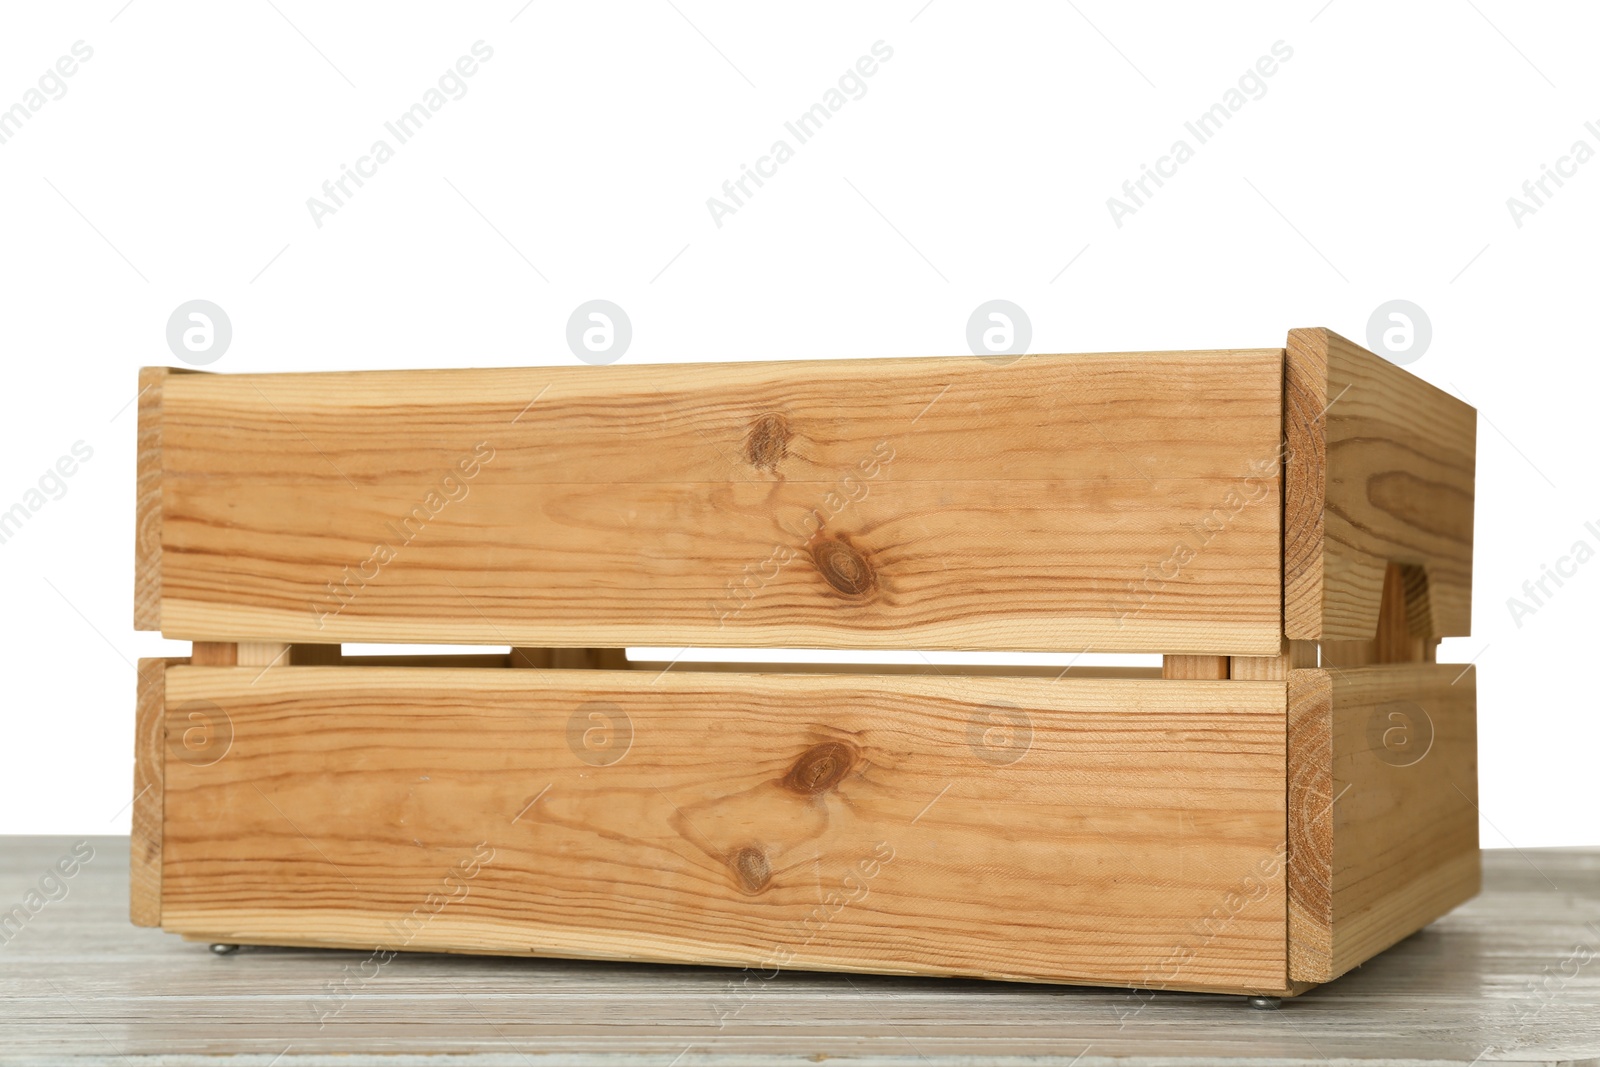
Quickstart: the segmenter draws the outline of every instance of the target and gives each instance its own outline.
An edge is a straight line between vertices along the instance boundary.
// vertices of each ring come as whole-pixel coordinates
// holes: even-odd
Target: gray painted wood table
[[[0,924],[0,1063],[38,1065],[113,1062],[291,1067],[378,1062],[390,1065],[615,1064],[685,1067],[763,1062],[895,1065],[1013,1063],[1079,1065],[1600,1063],[1600,850],[1487,851],[1483,895],[1354,972],[1274,1011],[1250,1008],[1242,998],[940,980],[792,973],[769,976],[724,969],[435,955],[405,955],[374,969],[360,952],[247,948],[228,956],[127,922],[127,839],[88,838],[93,855],[71,878],[52,883],[45,875],[83,838],[0,838],[0,912],[55,897],[23,921]]]

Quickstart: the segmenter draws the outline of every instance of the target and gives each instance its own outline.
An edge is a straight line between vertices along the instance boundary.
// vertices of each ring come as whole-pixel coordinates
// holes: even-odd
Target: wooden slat
[[[726,662],[695,662],[687,664],[670,661],[633,660],[626,663],[628,669],[650,673],[659,673],[670,669],[693,672],[723,672],[753,674],[822,674],[911,675],[929,677],[1012,677],[1048,679],[1154,679],[1163,677],[1162,668],[1139,666],[1071,666],[1004,664],[860,663]]]
[[[192,645],[191,662],[197,666],[239,666],[239,645],[233,642],[196,641]]]
[[[162,538],[161,488],[162,484],[161,414],[164,385],[171,371],[160,367],[147,367],[139,370],[137,403],[135,573],[134,608],[134,627],[138,630],[159,630],[161,626],[161,592],[160,577]]]
[[[238,643],[237,665],[242,666],[272,667],[289,665],[291,645],[281,642],[259,641],[248,641]]]
[[[444,653],[438,654],[382,655],[364,656],[341,656],[339,666],[365,666],[467,668],[504,667],[513,665],[509,655],[502,653],[471,653],[455,654]]]
[[[264,375],[186,375],[167,380],[163,405],[163,632],[198,640],[403,641],[607,648],[641,645],[986,648],[1271,655],[1281,638],[1279,450],[1283,351],[1267,350],[1030,357],[1003,369],[969,358],[747,364]]]
[[[339,644],[293,644],[265,641],[219,642],[211,641],[195,641],[193,647],[191,661],[198,666],[251,666],[264,669],[292,665],[335,665],[343,661]]]
[[[1229,675],[1229,657],[1220,656],[1168,655],[1163,657],[1161,676],[1168,679],[1197,680],[1214,680],[1227,679]]]
[[[1317,667],[1319,656],[1317,643],[1304,641],[1291,641],[1285,638],[1279,655],[1270,657],[1231,657],[1227,677],[1243,680],[1287,680],[1289,670]]]
[[[185,659],[142,658],[138,661],[134,751],[129,910],[131,921],[136,925],[153,927],[161,924],[161,895],[165,744],[164,720],[165,698],[165,677],[168,666],[187,663]]]
[[[226,758],[202,767],[174,760],[168,767],[162,924],[190,936],[242,943],[301,943],[927,974],[1247,992],[1287,990],[1283,861],[1285,696],[1283,684],[835,676],[377,668],[188,668],[168,671],[169,702],[210,700],[229,718],[234,741]]]
[[[512,667],[551,669],[627,669],[629,665],[624,648],[540,648],[512,647],[508,661]]]
[[[1413,662],[1435,662],[1438,638],[1427,635],[1432,613],[1426,603],[1427,583],[1423,568],[1390,563],[1387,568],[1380,605],[1378,626],[1374,639],[1363,641],[1321,641],[1321,665],[1340,667]],[[1302,666],[1317,666],[1311,662]]]
[[[1371,640],[1376,632],[1386,568],[1392,562],[1421,567],[1427,579],[1427,618],[1413,621],[1413,633],[1434,637],[1467,635],[1470,631],[1476,412],[1471,407],[1325,328],[1290,331],[1286,354],[1285,411],[1288,452],[1285,465],[1284,574],[1285,637],[1314,640]]]
[[[1127,666],[1073,666],[1065,669],[1052,665],[983,664],[774,662],[723,661],[683,663],[671,660],[624,660],[607,665],[605,669],[626,669],[654,675],[669,671],[753,674],[825,674],[912,675],[928,677],[1012,677],[1050,679],[1153,679],[1163,677],[1161,667]],[[535,667],[542,669],[569,669],[565,666],[530,662],[530,658],[497,653],[439,653],[435,654],[342,656],[335,662],[344,666],[438,667],[446,668]],[[300,644],[291,653],[295,666],[321,665],[317,659],[302,659]],[[572,666],[594,670],[595,664],[582,660]]]
[[[1325,982],[1339,976],[1474,895],[1479,889],[1475,673],[1458,665],[1416,664],[1341,669],[1294,670],[1289,675],[1289,885],[1290,975],[1298,981]]]

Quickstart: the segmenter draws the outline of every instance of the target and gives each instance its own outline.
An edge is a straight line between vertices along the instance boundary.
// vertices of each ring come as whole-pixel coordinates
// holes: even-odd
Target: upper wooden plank
[[[1285,467],[1284,622],[1288,639],[1367,640],[1375,636],[1385,573],[1389,562],[1422,567],[1427,588],[1415,598],[1421,609],[1412,621],[1413,637],[1467,636],[1470,626],[1476,412],[1473,408],[1325,328],[1290,332],[1286,357],[1285,414],[1288,450]]]
[[[1279,451],[1283,350],[1029,356],[1006,367],[966,358],[667,366],[168,377],[161,406],[161,627],[169,637],[212,640],[417,641],[580,647],[676,645],[1140,651],[1242,655],[1276,653],[1281,635]]]

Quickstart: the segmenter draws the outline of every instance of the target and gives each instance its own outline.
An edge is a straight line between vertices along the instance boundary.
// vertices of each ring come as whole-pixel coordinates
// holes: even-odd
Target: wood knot
[[[769,883],[771,876],[770,864],[764,850],[753,846],[746,846],[733,853],[728,862],[742,890],[750,895],[761,892]]]
[[[815,745],[802,754],[782,780],[783,787],[798,794],[809,796],[826,792],[836,787],[852,769],[856,761],[856,753],[853,747],[845,743],[834,741]]]
[[[877,586],[875,573],[867,557],[846,541],[841,538],[821,540],[812,545],[811,554],[815,565],[822,576],[834,589],[848,596],[859,597],[869,593]]]
[[[768,412],[759,416],[752,422],[745,441],[745,457],[750,464],[758,469],[773,471],[786,456],[790,432],[786,417],[780,413]]]

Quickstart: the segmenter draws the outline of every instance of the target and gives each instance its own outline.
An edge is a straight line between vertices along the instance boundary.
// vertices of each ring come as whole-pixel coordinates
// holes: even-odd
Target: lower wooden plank
[[[160,937],[126,924],[127,838],[0,837],[0,886],[25,887],[75,848],[91,845],[95,857],[71,880],[70,900],[49,906],[0,953],[0,1062],[11,1067],[82,1067],[110,1062],[129,1067],[327,1067],[376,1063],[391,1067],[647,1067],[768,1064],[868,1067],[1072,1067],[1163,1067],[1353,1067],[1592,1064],[1600,1043],[1600,967],[1590,958],[1600,926],[1600,850],[1490,849],[1484,852],[1484,892],[1417,937],[1392,947],[1372,963],[1271,1013],[1201,995],[823,974],[406,953],[378,968],[364,954],[318,951],[262,952],[219,958],[175,936]]]
[[[231,728],[231,749],[216,762],[168,761],[161,923],[169,930],[216,941],[479,952],[933,975],[1236,992],[1286,992],[1285,693],[1280,683],[836,676],[289,666],[265,674],[245,668],[175,668],[168,672],[169,721],[184,708],[208,708]]]
[[[1473,897],[1479,891],[1475,673],[1458,665],[1424,663],[1339,669],[1292,670],[1289,674],[1289,907],[1290,975],[1295,980],[1326,983]]]

